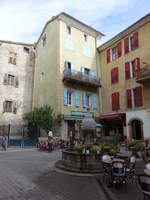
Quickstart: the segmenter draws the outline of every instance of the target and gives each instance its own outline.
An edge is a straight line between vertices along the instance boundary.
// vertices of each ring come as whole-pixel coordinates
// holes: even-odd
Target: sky
[[[110,39],[118,33],[123,30],[142,17],[150,12],[150,0],[0,0],[0,40],[9,40],[19,42],[33,43],[36,42],[45,24],[51,17],[56,15],[61,12],[66,12],[71,15],[105,34],[106,35],[102,40],[103,43]]]

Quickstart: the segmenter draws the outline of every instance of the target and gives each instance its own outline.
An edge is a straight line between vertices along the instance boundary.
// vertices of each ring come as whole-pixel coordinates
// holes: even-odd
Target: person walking
[[[2,146],[3,150],[5,150],[6,152],[7,148],[7,139],[5,135],[3,135],[2,140]]]

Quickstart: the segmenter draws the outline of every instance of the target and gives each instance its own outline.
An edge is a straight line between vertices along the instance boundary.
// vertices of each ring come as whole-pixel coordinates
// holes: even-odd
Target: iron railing
[[[79,71],[67,69],[65,69],[63,73],[63,81],[66,83],[74,83],[83,84],[87,86],[100,87],[101,87],[101,82],[99,77],[92,75],[87,75]]]
[[[150,80],[150,68],[141,68],[139,72],[137,73],[136,77],[136,81],[140,83],[141,82],[142,83],[148,80]]]

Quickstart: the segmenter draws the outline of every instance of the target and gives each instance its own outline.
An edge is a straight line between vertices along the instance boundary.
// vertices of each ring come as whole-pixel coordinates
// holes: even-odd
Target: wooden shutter
[[[74,93],[75,97],[75,106],[78,107],[80,106],[80,102],[79,93],[76,89]]]
[[[115,93],[113,93],[112,96],[112,109],[114,112],[115,108]]]
[[[116,110],[120,109],[120,96],[118,91],[116,94]]]
[[[93,108],[96,109],[97,109],[97,98],[96,94],[93,94]]]
[[[135,100],[137,108],[138,107],[143,105],[143,101],[142,92],[142,87],[140,86],[136,88],[136,99]]]
[[[82,97],[82,101],[83,107],[86,107],[86,94],[87,93],[83,92]]]
[[[124,39],[124,48],[125,54],[129,52],[129,37],[128,37]]]
[[[67,105],[67,90],[68,89],[64,88],[64,105]]]
[[[115,83],[118,83],[119,78],[118,67],[116,67],[115,70]]]
[[[17,114],[17,102],[14,101],[13,104],[13,113],[16,114]]]
[[[125,78],[126,80],[130,79],[130,62],[126,62],[125,65]]]
[[[131,89],[127,89],[126,93],[127,103],[127,108],[132,108],[132,100]]]
[[[110,49],[107,49],[107,63],[111,62],[110,61]]]
[[[94,77],[94,70],[92,69],[90,69],[90,76],[93,77]]]
[[[18,89],[19,85],[19,81],[18,77],[15,77],[15,87],[17,87]]]
[[[136,58],[134,62],[135,62],[135,74],[137,75],[140,71],[140,58]]]
[[[137,48],[139,44],[138,37],[138,32],[136,32],[133,34],[134,40],[134,48]]]
[[[114,84],[114,69],[112,69],[111,72],[111,84]]]
[[[122,53],[122,45],[121,40],[117,45],[118,58],[121,57]]]
[[[4,77],[4,82],[3,80],[4,85],[7,85],[8,83],[8,74],[5,74]]]
[[[117,93],[113,93],[112,96],[112,110],[115,111],[119,109],[120,109],[120,96],[119,92],[115,92]]]
[[[3,104],[3,113],[7,112],[6,111],[6,101],[4,101]]]

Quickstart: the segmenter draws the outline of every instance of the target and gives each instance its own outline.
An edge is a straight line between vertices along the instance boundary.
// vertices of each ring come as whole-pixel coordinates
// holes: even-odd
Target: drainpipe
[[[126,90],[127,86],[126,85],[125,70],[125,57],[124,46],[124,42],[123,41],[125,40],[122,40],[122,48],[123,52],[122,50],[123,62],[123,69],[124,77],[123,75],[124,80],[123,78],[124,84],[124,106],[125,118],[126,116],[127,107],[126,98]],[[123,124],[123,127],[124,131],[123,129],[124,135],[125,136],[127,136],[127,123],[126,126]]]
[[[97,76],[99,77],[98,75],[100,75],[100,80],[101,82],[101,71],[99,57],[97,47],[97,37],[95,37],[95,42],[96,56],[96,66]],[[98,97],[99,109],[99,113],[103,113],[102,100],[102,98],[101,89],[97,89],[99,90],[98,93]]]

